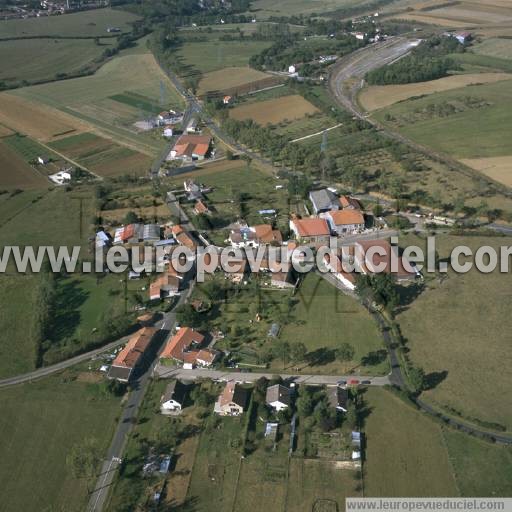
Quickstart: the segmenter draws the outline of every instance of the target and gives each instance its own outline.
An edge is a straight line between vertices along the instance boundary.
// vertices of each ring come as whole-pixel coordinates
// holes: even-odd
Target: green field
[[[39,36],[85,37],[108,36],[107,28],[111,26],[119,28],[123,31],[129,31],[132,23],[141,18],[125,11],[110,9],[98,9],[88,11],[58,16],[0,21],[0,38]]]
[[[155,156],[160,153],[165,143],[160,137],[137,133],[132,125],[135,121],[147,118],[147,112],[140,108],[111,98],[143,98],[146,103],[150,102],[155,110],[157,105],[162,108],[173,108],[178,109],[183,107],[183,100],[155,61],[154,57],[145,50],[144,52],[130,52],[124,53],[105,64],[92,76],[85,77],[18,89],[14,93],[30,100],[43,103],[74,116],[89,123],[102,133],[119,143],[151,156]]]
[[[508,39],[494,38],[490,38],[485,40],[481,43],[473,47],[473,51],[478,54],[481,55],[511,60],[512,58],[512,40]]]
[[[2,483],[2,502],[0,508],[3,512],[62,510],[69,512],[79,512],[84,511],[88,497],[86,479],[76,480],[66,462],[66,458],[72,448],[86,439],[94,439],[103,454],[110,441],[119,407],[119,399],[103,394],[99,384],[85,382],[82,374],[70,369],[65,373],[32,383],[0,390],[0,427],[2,434],[0,441],[0,476]]]
[[[366,458],[364,466],[364,480],[365,496],[415,497],[420,496],[434,497],[456,496],[459,494],[444,441],[442,429],[439,425],[388,391],[370,387],[363,397],[370,412],[364,427],[366,446]]]
[[[381,121],[389,120],[389,115],[398,120],[394,123],[400,132],[414,140],[458,158],[475,158],[499,156],[506,156],[512,154],[512,146],[507,127],[511,124],[512,94],[511,80],[491,84],[470,86],[470,88],[456,89],[431,95],[425,98],[403,102],[377,113],[375,117]],[[419,119],[413,111],[426,108],[430,104],[440,104],[444,102],[458,102],[466,96],[481,99],[489,105],[462,111],[446,117],[435,116],[425,120]]]
[[[4,65],[0,70],[0,82],[4,82],[8,86],[47,80],[53,80],[82,71],[92,65],[94,60],[99,58],[105,49],[112,47],[114,41],[110,39],[101,39],[98,46],[93,39],[24,39],[18,40],[0,41],[0,59]]]
[[[427,279],[427,289],[402,313],[397,318],[410,351],[409,355],[413,362],[435,377],[446,373],[437,386],[421,395],[427,400],[454,414],[459,414],[468,419],[499,423],[512,430],[512,404],[509,390],[509,374],[500,368],[508,368],[512,362],[509,347],[509,341],[512,324],[508,306],[512,281],[510,273],[504,275],[498,271],[485,275],[475,269],[465,274],[457,274],[451,271],[442,283],[432,278]],[[507,239],[498,238],[458,237],[437,236],[436,241],[440,257],[446,258],[454,246],[466,245],[475,251],[477,247],[490,246],[498,249],[502,245],[508,246]],[[424,243],[412,236],[408,241],[420,246]]]
[[[228,67],[242,67],[247,65],[251,56],[259,53],[270,46],[271,42],[261,41],[254,41],[250,39],[246,41],[225,41],[215,40],[204,42],[190,42],[185,44],[176,54],[183,68],[182,74],[187,74],[193,71],[198,71],[202,73],[206,73]]]

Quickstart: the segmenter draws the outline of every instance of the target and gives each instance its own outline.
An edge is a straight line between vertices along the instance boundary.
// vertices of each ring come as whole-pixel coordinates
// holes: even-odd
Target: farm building
[[[205,159],[210,150],[210,146],[212,141],[210,137],[198,135],[181,135],[177,141],[174,147],[169,154],[168,159],[180,159],[186,161],[201,160]]]
[[[244,413],[247,402],[247,391],[234,381],[229,381],[215,403],[214,412],[222,416],[238,416]]]
[[[118,380],[122,382],[129,382],[134,372],[142,363],[146,352],[150,346],[154,335],[157,329],[150,327],[144,327],[135,333],[130,339],[124,348],[117,355],[112,364],[108,374],[108,378]]]
[[[313,206],[314,213],[317,214],[333,210],[337,210],[341,209],[340,201],[337,195],[328,189],[323,189],[321,190],[311,191],[309,194],[309,198]]]

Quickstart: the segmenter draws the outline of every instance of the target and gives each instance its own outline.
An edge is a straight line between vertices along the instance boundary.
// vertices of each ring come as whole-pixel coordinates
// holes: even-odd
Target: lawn
[[[475,85],[470,88],[456,89],[415,100],[409,100],[378,112],[375,116],[381,121],[389,119],[389,115],[398,120],[396,124],[400,132],[416,141],[457,158],[476,158],[512,155],[512,147],[507,129],[511,122],[512,102],[512,82],[508,80],[484,85]],[[445,102],[457,102],[468,96],[485,101],[488,105],[477,108],[469,108],[457,113],[442,117],[435,115],[428,119],[419,119],[413,111],[425,108],[429,104],[441,104]]]
[[[364,467],[364,479],[365,497],[414,497],[421,496],[434,497],[457,496],[458,492],[445,443],[442,430],[440,426],[387,390],[376,388],[369,388],[363,397],[370,414],[366,419],[364,427],[366,449]]]
[[[275,85],[280,81],[280,79],[257,70],[247,67],[227,67],[204,74],[199,83],[198,94],[204,94],[208,92],[214,92],[223,91],[232,94],[242,95],[251,91],[261,89]]]
[[[119,399],[102,393],[99,384],[87,382],[92,375],[83,375],[71,369],[64,373],[46,379],[0,391],[0,429],[2,433],[0,441],[0,476],[2,483],[2,512],[12,512],[36,510],[65,510],[69,512],[80,512],[84,510],[88,499],[86,481],[75,479],[65,460],[73,447],[87,439],[94,439],[103,453],[107,450],[119,410]]]
[[[114,26],[125,32],[131,30],[131,24],[141,18],[126,11],[110,9],[97,9],[57,16],[0,21],[0,38],[39,36],[85,37],[108,36],[107,27]]]
[[[496,38],[489,38],[477,45],[472,48],[475,53],[481,55],[511,60],[512,58],[512,41],[508,39]]]
[[[93,66],[93,61],[101,56],[104,50],[112,47],[116,40],[101,39],[97,45],[93,39],[20,39],[18,40],[0,41],[0,59],[3,65],[0,70],[0,80],[9,86],[15,86],[19,84],[58,79],[84,70]]]
[[[462,496],[481,497],[500,497],[498,496],[509,497],[512,492],[512,482],[509,476],[512,472],[512,447],[490,444],[464,434],[451,431],[444,431],[444,437],[451,463],[453,467],[458,487]]]
[[[409,355],[413,362],[440,381],[434,388],[424,393],[423,398],[465,418],[502,424],[510,430],[512,426],[512,404],[509,389],[509,373],[496,370],[509,367],[512,362],[509,345],[512,323],[508,305],[510,301],[511,275],[498,272],[484,274],[475,269],[465,274],[456,274],[452,270],[442,282],[437,279],[428,279],[426,290],[402,313],[397,318],[410,351]],[[437,236],[436,241],[440,257],[446,258],[454,246],[465,245],[474,250],[478,247],[487,246],[497,248],[502,245],[510,245],[506,239],[498,238],[459,237]],[[423,242],[412,236],[408,241],[421,246]]]
[[[277,0],[257,0],[251,3],[251,10],[256,15],[258,19],[265,19],[274,16],[288,16],[304,14],[309,15],[313,13],[321,14],[326,12],[331,11],[344,7],[351,7],[359,4],[358,0]]]

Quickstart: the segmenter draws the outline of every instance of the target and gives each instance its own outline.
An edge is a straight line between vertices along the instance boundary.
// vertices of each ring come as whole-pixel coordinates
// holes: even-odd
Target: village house
[[[301,219],[295,218],[290,221],[290,229],[298,240],[305,243],[323,243],[328,242],[330,235],[330,229],[326,220],[321,218],[309,218]]]
[[[177,243],[181,245],[186,247],[192,251],[196,251],[198,247],[197,243],[190,233],[184,229],[181,225],[174,225],[171,229],[172,234]]]
[[[329,405],[333,408],[344,413],[346,413],[348,409],[348,405],[349,397],[347,389],[339,386],[328,386],[327,389],[327,397]]]
[[[266,404],[270,406],[274,410],[278,412],[286,409],[290,407],[291,403],[291,392],[289,388],[280,384],[275,384],[275,385],[268,387],[266,393]]]
[[[363,215],[359,210],[351,209],[345,209],[343,210],[332,211],[322,214],[322,215],[328,222],[332,232],[336,233],[338,236],[357,233],[363,231],[365,227],[365,220]]]
[[[134,223],[123,226],[116,229],[114,235],[114,245],[129,244],[139,244],[137,243],[153,244],[161,239],[161,230],[159,224],[148,224]]]
[[[359,272],[366,274],[384,273],[391,274],[393,278],[400,282],[405,282],[413,280],[420,275],[418,271],[413,269],[411,271],[405,268],[403,257],[399,256],[398,248],[393,246],[386,240],[369,240],[365,241],[358,241],[355,245],[355,265]]]
[[[154,335],[157,329],[150,327],[144,327],[135,333],[129,340],[123,349],[118,353],[111,366],[108,375],[109,379],[115,379],[122,382],[129,382],[134,372],[142,363],[146,352],[150,346]]]
[[[169,340],[160,356],[161,359],[170,359],[183,364],[184,369],[191,369],[198,365],[208,367],[212,365],[219,356],[220,352],[207,348],[202,348],[205,341],[205,336],[190,327],[181,327],[175,335]]]
[[[180,159],[184,161],[190,162],[194,160],[204,160],[207,156],[210,150],[210,147],[212,140],[209,136],[184,134],[179,137],[175,145],[169,154],[168,159],[174,160],[175,159]]]
[[[320,190],[312,191],[309,194],[309,198],[312,204],[315,214],[317,215],[321,213],[333,210],[338,210],[341,208],[340,201],[337,195],[328,189],[324,189]]]
[[[161,396],[160,407],[161,413],[165,415],[175,415],[181,412],[184,404],[186,391],[185,386],[180,382],[174,379],[166,388],[165,393]]]
[[[233,381],[229,381],[215,403],[214,412],[222,416],[238,416],[244,413],[247,402],[247,391],[240,385]]]
[[[181,289],[184,276],[174,271],[174,269],[170,265],[167,270],[154,281],[150,284],[149,295],[150,301],[163,299],[179,295]]]

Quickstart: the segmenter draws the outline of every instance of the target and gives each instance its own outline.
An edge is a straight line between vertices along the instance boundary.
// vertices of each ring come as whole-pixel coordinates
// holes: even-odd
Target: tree
[[[66,459],[66,463],[70,467],[74,477],[78,479],[84,477],[87,481],[87,487],[89,491],[88,479],[94,476],[95,471],[101,460],[101,453],[99,448],[95,439],[87,438],[76,444],[72,448]]]
[[[300,362],[304,361],[306,358],[307,353],[307,349],[303,342],[296,342],[291,344],[290,348],[290,352],[291,358],[293,361]]]
[[[337,348],[335,352],[336,354],[336,358],[340,361],[349,361],[353,360],[355,352],[355,351],[354,347],[350,344],[346,342],[344,342]]]
[[[414,393],[418,394],[425,389],[425,376],[424,372],[421,368],[412,366],[409,370],[408,375],[410,384]]]
[[[189,304],[185,304],[176,309],[176,318],[179,324],[183,326],[187,326],[197,328],[202,325],[203,316],[199,313]]]
[[[124,220],[125,224],[130,224],[137,223],[139,220],[139,218],[135,212],[131,211],[128,211],[126,215]]]
[[[283,364],[283,368],[284,368],[288,359],[290,350],[290,346],[288,342],[283,340],[276,340],[273,346],[273,353],[276,358],[282,359]]]
[[[314,405],[312,395],[307,386],[301,386],[299,396],[296,403],[297,409],[300,416],[304,417],[308,416],[312,413]]]

